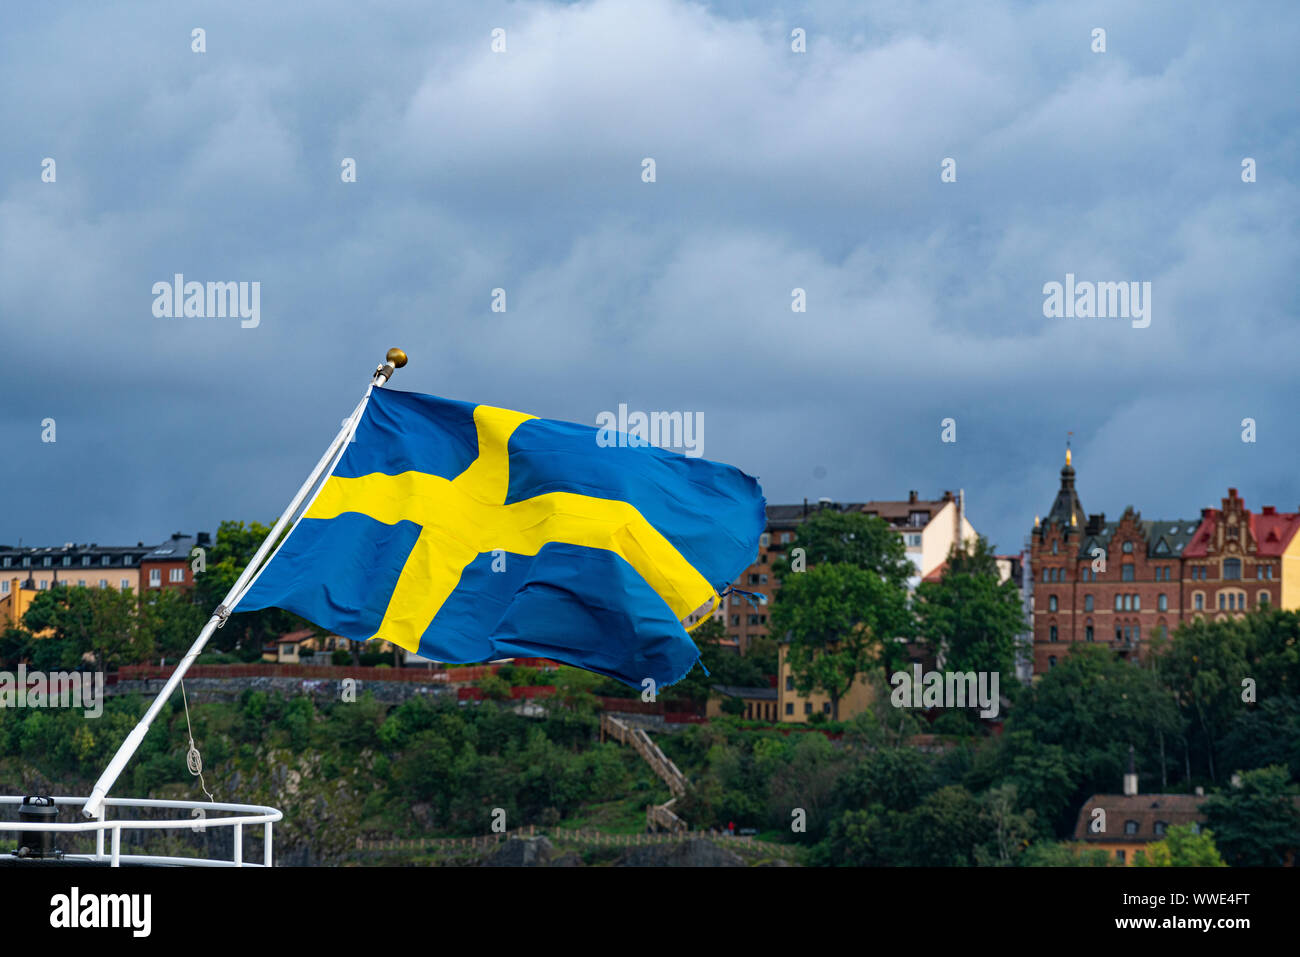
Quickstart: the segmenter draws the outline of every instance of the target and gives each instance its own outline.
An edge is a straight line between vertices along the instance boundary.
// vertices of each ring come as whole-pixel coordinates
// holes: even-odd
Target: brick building
[[[1279,513],[1269,505],[1256,514],[1247,510],[1236,489],[1230,489],[1220,508],[1203,508],[1200,518],[1148,520],[1129,505],[1117,521],[1108,521],[1104,513],[1085,515],[1075,488],[1075,473],[1068,448],[1060,488],[1045,519],[1036,521],[1030,540],[1029,574],[1033,582],[1033,645],[1035,674],[1048,670],[1077,642],[1106,643],[1124,658],[1140,659],[1151,638],[1167,633],[1195,615],[1214,617],[1243,614],[1266,604],[1286,608],[1300,608],[1300,513]]]
[[[192,563],[194,548],[207,549],[211,547],[210,535],[202,531],[191,537],[181,532],[175,532],[169,540],[150,550],[141,560],[141,591],[153,589],[190,589],[194,583]]]

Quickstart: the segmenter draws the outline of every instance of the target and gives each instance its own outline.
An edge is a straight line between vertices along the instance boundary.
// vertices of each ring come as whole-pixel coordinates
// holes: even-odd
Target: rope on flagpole
[[[186,719],[189,742],[189,749],[187,753],[187,765],[192,775],[198,776],[200,786],[211,802],[215,803],[215,798],[206,786],[202,773],[203,768],[201,754],[195,745],[183,678],[180,682]]]

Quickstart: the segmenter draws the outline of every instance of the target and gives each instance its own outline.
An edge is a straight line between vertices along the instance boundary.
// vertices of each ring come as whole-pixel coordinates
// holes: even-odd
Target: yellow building
[[[816,693],[806,696],[800,694],[796,689],[792,670],[787,660],[788,643],[782,642],[779,647],[779,657],[777,690],[778,720],[785,723],[807,723],[814,713],[823,713],[828,720],[833,720],[831,699],[829,695]],[[847,721],[869,708],[876,694],[865,674],[860,674],[839,703],[839,721]]]
[[[729,713],[723,709],[723,702],[728,699],[742,701],[744,709],[738,716],[746,720],[776,722],[778,718],[778,691],[771,687],[743,687],[716,685],[711,689],[717,694],[710,696],[706,705],[706,716],[711,720]]]
[[[0,630],[21,625],[22,618],[30,606],[32,601],[39,592],[35,589],[21,588],[21,579],[14,577],[0,580]]]

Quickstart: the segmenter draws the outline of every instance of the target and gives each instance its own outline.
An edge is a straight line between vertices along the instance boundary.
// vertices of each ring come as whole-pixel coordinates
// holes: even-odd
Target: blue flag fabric
[[[447,662],[472,662],[514,657],[545,657],[610,676],[640,688],[647,677],[663,688],[686,676],[700,656],[681,621],[710,602],[754,559],[765,522],[765,503],[757,481],[732,467],[643,445],[633,436],[430,396],[377,388],[370,398],[354,437],[330,476],[235,610],[283,607],[351,640],[385,639],[424,657]]]

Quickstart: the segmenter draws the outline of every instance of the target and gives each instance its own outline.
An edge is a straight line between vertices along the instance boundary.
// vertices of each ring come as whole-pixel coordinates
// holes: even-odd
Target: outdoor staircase
[[[686,794],[688,780],[677,767],[650,738],[643,729],[630,727],[622,720],[603,713],[600,720],[601,741],[611,738],[621,743],[631,745],[667,785],[673,796],[669,801],[661,805],[649,805],[646,812],[647,826],[650,830],[663,830],[671,832],[684,832],[688,830],[687,824],[671,809],[676,800]]]

